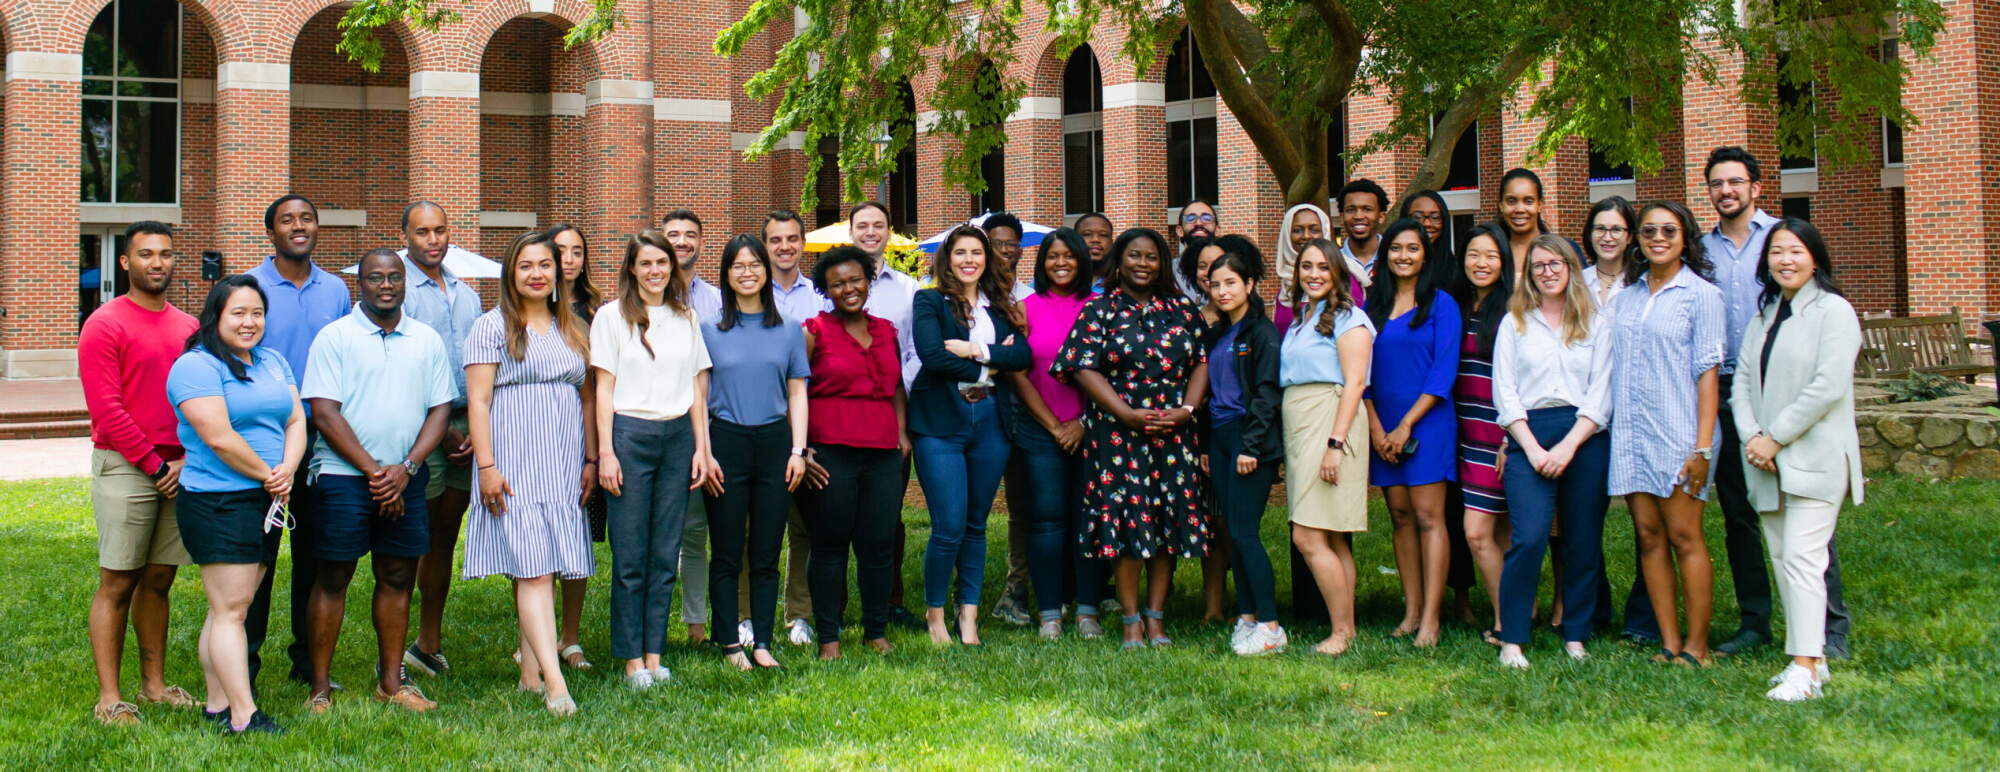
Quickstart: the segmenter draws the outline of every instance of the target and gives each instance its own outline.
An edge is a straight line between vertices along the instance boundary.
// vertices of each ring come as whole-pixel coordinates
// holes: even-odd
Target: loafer
[[[427,712],[436,708],[436,703],[428,699],[417,687],[412,684],[405,683],[392,694],[383,692],[378,685],[374,696],[377,701],[397,706],[418,713]]]
[[[1715,647],[1716,653],[1723,656],[1730,656],[1750,651],[1771,641],[1768,635],[1752,630],[1745,629],[1738,631],[1735,636]]]

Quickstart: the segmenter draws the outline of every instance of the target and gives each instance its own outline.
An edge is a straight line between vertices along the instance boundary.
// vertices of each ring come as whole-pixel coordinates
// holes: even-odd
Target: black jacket
[[[922,366],[911,386],[908,407],[908,429],[913,434],[947,437],[965,429],[958,384],[978,381],[982,364],[953,354],[944,347],[944,340],[970,338],[970,328],[958,319],[950,301],[935,289],[918,290],[913,299],[911,337]],[[993,369],[994,394],[999,410],[999,425],[1005,430],[1011,417],[1006,381],[998,372],[1026,370],[1033,360],[1025,334],[1012,325],[1002,310],[989,307],[986,311],[995,328],[994,342],[989,346],[990,361],[984,366]],[[1013,344],[1002,343],[1012,336]]]
[[[1208,367],[1232,366],[1242,389],[1244,413],[1239,419],[1243,432],[1244,453],[1263,463],[1282,460],[1284,453],[1281,424],[1281,398],[1279,384],[1281,336],[1267,316],[1259,313],[1246,317],[1229,352],[1212,352]],[[1230,323],[1225,316],[1209,327],[1203,335],[1204,347],[1211,347],[1229,330]],[[1213,426],[1204,404],[1204,422]],[[1225,357],[1228,361],[1216,361]]]

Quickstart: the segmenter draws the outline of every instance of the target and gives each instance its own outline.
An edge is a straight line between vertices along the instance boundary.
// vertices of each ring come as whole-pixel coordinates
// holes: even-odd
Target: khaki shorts
[[[424,492],[426,500],[436,499],[444,493],[447,487],[462,491],[470,491],[472,486],[472,466],[470,462],[463,466],[449,464],[446,443],[440,440],[439,446],[425,461],[431,473]],[[462,433],[468,432],[468,425],[465,417],[454,417],[449,420],[448,427]]]
[[[99,564],[102,568],[119,571],[137,570],[149,564],[188,565],[192,560],[183,545],[177,520],[174,500],[159,495],[152,478],[114,451],[95,448],[92,455],[92,504],[98,535]]]

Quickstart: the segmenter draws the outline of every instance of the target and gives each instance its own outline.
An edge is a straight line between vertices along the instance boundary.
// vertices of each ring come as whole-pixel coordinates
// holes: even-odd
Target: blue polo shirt
[[[327,325],[347,314],[353,301],[346,284],[341,278],[312,264],[310,273],[303,285],[293,283],[280,275],[274,264],[275,257],[267,257],[266,261],[244,273],[258,280],[267,300],[264,346],[276,350],[292,367],[295,382],[303,382],[311,347],[316,336]]]
[[[266,464],[275,466],[283,461],[286,425],[293,412],[293,370],[288,361],[274,349],[260,346],[252,350],[252,362],[246,366],[247,381],[236,379],[225,362],[202,348],[187,351],[175,360],[166,382],[167,395],[178,420],[177,435],[186,454],[180,481],[183,489],[200,494],[260,489],[264,481],[245,476],[223,461],[191,425],[180,408],[184,402],[201,397],[222,397],[226,405],[231,427]]]
[[[460,396],[453,401],[454,406],[464,406],[465,380],[463,365],[463,349],[473,325],[483,312],[478,293],[447,268],[441,265],[442,282],[431,279],[403,250],[406,286],[403,314],[429,326],[443,338],[456,390]]]
[[[311,346],[310,359],[301,388],[302,399],[329,399],[341,403],[340,412],[368,454],[380,464],[401,463],[409,455],[430,408],[451,403],[457,396],[443,341],[433,329],[403,313],[395,330],[384,332],[357,304],[350,313],[324,328]],[[312,462],[314,473],[357,476],[364,474],[334,452],[323,436],[317,441]]]

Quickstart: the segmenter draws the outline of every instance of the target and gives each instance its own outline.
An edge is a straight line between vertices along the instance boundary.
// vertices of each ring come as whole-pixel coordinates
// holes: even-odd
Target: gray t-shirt
[[[777,326],[765,327],[763,313],[743,313],[735,326],[725,332],[718,328],[719,318],[702,322],[702,334],[712,361],[708,399],[711,417],[743,426],[762,426],[785,418],[787,413],[786,380],[794,378],[808,378],[810,373],[803,333],[797,322],[783,319]]]

